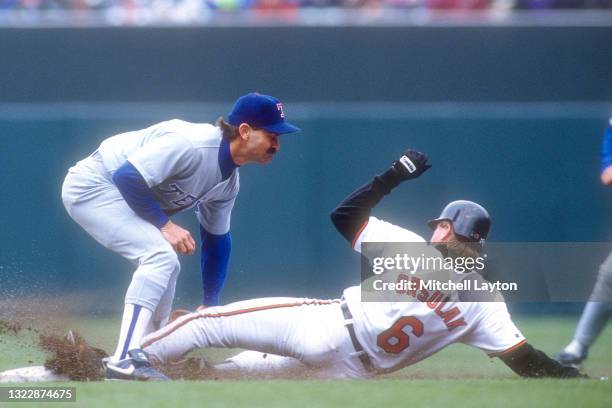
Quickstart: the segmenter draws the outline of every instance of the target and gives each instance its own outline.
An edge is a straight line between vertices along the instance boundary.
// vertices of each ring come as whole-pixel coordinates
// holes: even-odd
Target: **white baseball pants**
[[[208,347],[239,348],[272,354],[269,360],[262,359],[258,354],[245,355],[237,361],[238,365],[250,371],[261,371],[261,375],[276,374],[283,370],[291,371],[304,366],[317,378],[364,378],[372,376],[364,368],[356,353],[348,332],[340,306],[340,300],[321,300],[297,298],[264,298],[238,302],[223,306],[206,308],[183,316],[144,338],[142,348],[147,351],[152,359],[161,362],[175,361],[191,350]],[[281,358],[276,355],[293,358]]]
[[[113,183],[101,160],[95,153],[70,169],[65,179],[62,190],[62,198],[64,205],[70,216],[94,238],[105,247],[118,253],[132,262],[136,268],[125,298],[125,303],[139,305],[153,312],[152,325],[155,329],[164,326],[170,315],[176,282],[180,269],[179,261],[175,252],[156,227],[139,217],[127,204]]]

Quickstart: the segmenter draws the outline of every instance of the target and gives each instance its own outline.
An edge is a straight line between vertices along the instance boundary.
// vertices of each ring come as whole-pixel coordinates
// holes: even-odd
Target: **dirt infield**
[[[34,332],[37,336],[37,346],[51,356],[45,361],[44,365],[47,369],[52,370],[55,374],[68,376],[72,380],[79,381],[98,380],[103,378],[103,373],[101,369],[101,358],[106,356],[107,354],[104,350],[89,346],[80,334],[69,330],[69,334],[64,336],[50,332],[46,333],[15,320],[0,320],[0,335],[9,336],[13,336],[19,338],[22,332]]]
[[[66,336],[60,336],[53,334],[41,334],[39,338],[39,343],[42,348],[50,353],[51,357],[46,360],[44,365],[47,369],[52,370],[55,374],[68,376],[71,380],[78,381],[88,381],[103,380],[104,374],[101,359],[107,355],[106,351],[99,348],[89,346],[82,336],[78,333],[74,331],[70,331]]]
[[[24,331],[37,333],[36,345],[49,355],[44,364],[45,368],[60,376],[66,376],[73,381],[99,381],[104,379],[104,368],[101,360],[109,354],[100,348],[89,345],[83,336],[74,330],[69,330],[66,335],[31,328],[18,321],[12,320],[0,320],[0,335],[19,337]],[[193,380],[206,378],[213,379],[214,375],[206,375],[213,369],[201,358],[190,357],[175,363],[163,365],[156,367],[173,379]]]
[[[21,324],[17,322],[11,321],[0,320],[0,335],[17,335],[22,329],[22,328]]]

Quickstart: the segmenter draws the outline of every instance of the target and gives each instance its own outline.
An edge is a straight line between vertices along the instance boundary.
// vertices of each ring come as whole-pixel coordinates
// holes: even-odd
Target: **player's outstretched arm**
[[[388,194],[403,181],[413,179],[418,177],[431,167],[427,162],[428,158],[425,154],[412,150],[406,150],[400,158],[393,162],[391,168],[379,175],[375,176],[373,180],[356,190],[343,200],[331,213],[331,219],[336,229],[351,243],[369,217],[371,211],[381,200],[384,196]]]
[[[587,378],[585,374],[580,372],[577,368],[563,365],[549,357],[543,352],[534,348],[530,344],[527,343],[506,354],[500,356],[500,359],[516,373],[523,377],[536,377],[571,378]]]

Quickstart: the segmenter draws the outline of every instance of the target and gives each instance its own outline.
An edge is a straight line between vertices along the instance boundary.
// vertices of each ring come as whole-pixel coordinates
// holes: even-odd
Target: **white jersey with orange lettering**
[[[526,342],[525,338],[513,323],[503,301],[485,302],[462,302],[444,292],[423,290],[406,291],[404,301],[390,302],[362,302],[360,287],[350,287],[344,291],[343,296],[352,315],[356,336],[377,369],[383,372],[394,371],[422,360],[453,343],[464,343],[481,349],[491,356],[502,354]],[[424,238],[415,233],[390,223],[371,217],[355,239],[353,246],[356,251],[361,252],[363,242],[425,242]]]

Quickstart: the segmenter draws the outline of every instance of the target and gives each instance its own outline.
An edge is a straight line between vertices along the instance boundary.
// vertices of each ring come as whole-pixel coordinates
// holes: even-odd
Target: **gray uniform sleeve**
[[[230,223],[231,213],[240,187],[239,174],[237,169],[234,174],[221,189],[217,191],[210,199],[203,201],[198,205],[197,212],[197,216],[198,220],[204,229],[208,232],[215,235],[221,235],[227,233],[230,229]]]
[[[200,203],[198,207],[197,214],[198,219],[203,228],[208,232],[215,235],[221,235],[227,233],[230,229],[230,224],[231,212],[235,202],[236,196],[234,196],[226,200],[218,200]]]
[[[140,172],[149,187],[154,187],[170,177],[179,175],[190,168],[195,158],[195,151],[190,141],[183,136],[175,133],[167,133],[148,143],[129,156],[127,160]]]

